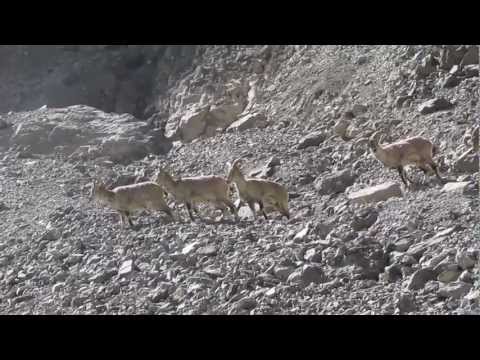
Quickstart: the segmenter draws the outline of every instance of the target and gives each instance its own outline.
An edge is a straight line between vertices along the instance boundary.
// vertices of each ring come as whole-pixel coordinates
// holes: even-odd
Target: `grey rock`
[[[479,155],[477,154],[470,154],[459,157],[455,162],[454,165],[454,170],[457,172],[464,173],[468,172],[469,173],[474,173],[479,171]]]
[[[415,302],[414,296],[410,293],[402,293],[398,298],[397,302],[396,303],[396,308],[399,310],[400,314],[405,314],[411,312],[413,312],[417,310],[417,306]]]
[[[308,225],[304,228],[294,236],[293,241],[297,243],[299,243],[304,242],[308,235],[309,230],[310,228],[308,224],[306,224]]]
[[[443,283],[448,283],[456,281],[459,277],[461,273],[460,269],[459,268],[456,264],[449,264],[447,265],[442,267],[440,271],[436,269],[433,269],[437,272],[439,272],[438,277],[437,275],[437,280]]]
[[[419,110],[420,114],[425,115],[440,111],[447,110],[453,107],[453,106],[454,105],[444,98],[437,98],[426,101],[419,106]]]
[[[436,61],[432,55],[427,55],[422,61],[422,63],[416,66],[415,73],[417,79],[422,79],[426,77],[435,71],[437,62]]]
[[[357,214],[354,215],[351,225],[354,230],[356,231],[360,231],[365,230],[372,226],[377,220],[378,216],[378,212],[375,208],[369,207],[367,208],[362,210]]]
[[[118,271],[118,275],[121,277],[127,276],[131,274],[133,274],[132,273],[134,269],[134,264],[132,259],[130,259],[125,261],[121,264],[121,265]]]
[[[468,180],[463,182],[450,182],[445,184],[442,189],[442,192],[456,192],[463,193],[469,184]]]
[[[408,95],[404,95],[406,96],[399,96],[395,101],[395,105],[397,108],[401,108],[406,102],[413,99],[413,97]]]
[[[117,270],[115,269],[111,269],[97,274],[89,278],[89,281],[97,283],[103,283],[109,280],[115,276],[116,274],[117,276]]]
[[[351,110],[355,117],[357,117],[367,112],[368,108],[366,105],[362,104],[355,104],[352,108]]]
[[[322,261],[322,256],[321,252],[316,249],[309,249],[305,252],[304,257],[304,258],[307,262],[308,261],[315,263],[321,263]]]
[[[479,76],[479,65],[477,64],[473,65],[468,65],[463,68],[463,73],[466,78],[477,77]]]
[[[457,279],[461,281],[461,282],[470,283],[472,283],[473,284],[475,280],[472,274],[472,273],[467,270],[464,270]]]
[[[456,256],[455,260],[459,267],[464,270],[469,269],[475,266],[476,262],[473,252],[469,251],[459,251]]]
[[[454,75],[448,75],[442,83],[442,87],[445,88],[452,88],[460,84],[461,80],[460,78]]]
[[[242,131],[253,128],[263,128],[268,125],[267,118],[264,113],[252,113],[254,114],[249,114],[242,117],[238,120],[231,124],[227,130],[228,131]]]
[[[150,295],[149,294],[149,299],[154,303],[158,303],[167,299],[169,295],[169,292],[171,288],[170,284],[166,283],[160,283],[156,289],[152,291]]]
[[[432,268],[423,268],[414,272],[409,279],[407,283],[407,288],[410,290],[418,290],[424,287],[427,282],[435,279],[436,275]]]
[[[283,281],[287,280],[291,273],[292,274],[295,270],[295,268],[291,266],[275,266],[273,270],[274,275],[278,278]]]
[[[248,297],[246,297],[239,300],[239,301],[235,303],[234,308],[237,310],[245,310],[249,311],[253,309],[257,306],[257,302],[254,298]]]
[[[209,256],[213,256],[216,255],[217,251],[218,251],[216,246],[212,245],[206,245],[208,246],[201,247],[198,249],[197,249],[196,253],[199,255]]]
[[[393,245],[394,250],[400,252],[404,252],[408,250],[411,245],[413,241],[412,239],[408,238],[402,238],[397,241],[394,242]]]
[[[288,276],[287,282],[299,283],[304,286],[308,286],[311,283],[318,284],[322,283],[326,281],[326,277],[320,266],[314,265],[304,265],[304,266],[296,270]]]
[[[330,175],[317,180],[315,184],[315,188],[319,193],[323,195],[339,193],[344,192],[346,188],[354,184],[356,178],[356,174],[349,169],[346,169]]]
[[[478,65],[479,63],[479,47],[476,45],[470,45],[467,51],[463,57],[460,63],[460,67],[464,67],[468,65]]]
[[[401,266],[398,264],[392,264],[392,265],[385,267],[385,271],[382,275],[383,280],[388,283],[392,283],[402,279],[403,275],[402,276]]]
[[[374,203],[387,200],[392,197],[402,197],[403,195],[401,188],[399,183],[395,182],[387,182],[382,184],[370,187],[348,194],[347,197],[354,203]]]
[[[297,146],[297,149],[301,150],[312,146],[317,146],[319,145],[325,140],[326,136],[324,132],[320,131],[316,131],[302,138]]]
[[[437,293],[438,296],[442,298],[448,298],[459,299],[465,296],[469,292],[472,287],[472,284],[467,283],[459,281],[459,282],[452,283],[440,287]]]
[[[35,300],[35,296],[31,294],[26,294],[28,295],[22,295],[17,297],[13,299],[13,302],[16,304],[33,300],[34,298]]]
[[[461,61],[466,51],[465,49],[462,49],[452,45],[448,45],[443,47],[441,51],[440,58],[440,68],[447,70],[451,70],[452,66],[460,64]]]

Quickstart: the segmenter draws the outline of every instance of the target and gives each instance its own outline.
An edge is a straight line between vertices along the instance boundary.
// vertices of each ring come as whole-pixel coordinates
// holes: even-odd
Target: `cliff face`
[[[151,116],[156,100],[183,71],[191,66],[195,54],[196,46],[142,46],[130,45],[126,46],[96,45],[12,45],[0,47],[0,95],[1,99],[0,112],[30,110],[46,105],[50,107],[62,107],[79,104],[92,106],[107,112],[129,113],[141,119]]]

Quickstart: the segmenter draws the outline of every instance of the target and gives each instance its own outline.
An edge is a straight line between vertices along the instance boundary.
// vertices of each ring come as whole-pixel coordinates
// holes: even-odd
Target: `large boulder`
[[[51,109],[45,108],[21,114],[21,123],[18,114],[12,114],[13,130],[9,139],[9,146],[28,146],[32,153],[47,154],[52,153],[61,149],[64,155],[68,156],[74,153],[81,153],[87,151],[93,157],[106,156],[115,162],[127,163],[145,157],[148,153],[161,154],[167,153],[173,144],[163,136],[163,132],[158,129],[152,129],[145,121],[140,121],[130,114],[117,114],[107,113],[88,106],[76,105],[65,108]]]

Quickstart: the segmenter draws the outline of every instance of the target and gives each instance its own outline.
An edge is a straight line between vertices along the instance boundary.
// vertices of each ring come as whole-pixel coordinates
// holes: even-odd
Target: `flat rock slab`
[[[463,192],[469,183],[468,181],[463,181],[465,182],[450,182],[444,185],[442,189],[442,192],[459,192],[463,193]]]
[[[420,113],[420,114],[425,115],[440,111],[446,110],[451,108],[454,106],[449,101],[443,98],[434,98],[436,99],[429,100],[421,104],[418,109]]]
[[[267,126],[267,119],[264,113],[255,113],[253,114],[249,114],[243,117],[231,124],[227,130],[228,132],[237,131],[242,131],[253,128],[263,128]]]
[[[382,184],[371,187],[366,188],[352,193],[346,196],[354,203],[370,203],[375,202],[384,201],[392,197],[402,197],[403,195],[401,189],[400,184],[395,182],[387,182]]]

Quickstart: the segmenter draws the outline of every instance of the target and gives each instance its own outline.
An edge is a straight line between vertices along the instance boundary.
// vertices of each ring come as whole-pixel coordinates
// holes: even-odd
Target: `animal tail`
[[[432,156],[436,156],[436,155],[438,152],[438,146],[434,145],[433,144],[432,151]]]

